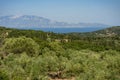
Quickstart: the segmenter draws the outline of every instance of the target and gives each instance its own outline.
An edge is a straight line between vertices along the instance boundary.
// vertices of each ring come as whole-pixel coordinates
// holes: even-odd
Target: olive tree
[[[28,55],[33,56],[39,53],[39,46],[33,39],[24,37],[21,37],[17,38],[10,38],[6,39],[4,44],[3,47],[3,51],[5,51],[7,53],[13,53],[17,54],[21,53],[26,52]]]

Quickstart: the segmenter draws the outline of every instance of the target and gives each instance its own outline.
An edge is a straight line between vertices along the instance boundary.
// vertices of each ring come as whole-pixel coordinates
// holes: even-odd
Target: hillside
[[[18,31],[20,33],[25,32],[26,34],[30,32],[31,31],[35,32],[36,34],[36,35],[34,35],[35,37],[37,34],[37,32],[40,36],[39,32],[40,34],[40,32],[46,34],[47,35],[49,33],[50,36],[51,34],[51,37],[55,37],[53,36],[52,35],[52,34],[56,35],[60,36],[58,35],[62,35],[64,36],[60,38],[62,38],[66,36],[70,37],[71,36],[80,38],[78,37],[108,37],[112,36],[110,37],[119,36],[120,34],[120,26],[115,26],[107,28],[104,29],[91,32],[81,32],[77,33],[79,32],[67,33],[56,33],[52,32],[45,32],[41,30],[37,30],[27,29],[22,29],[10,28],[6,28],[1,26],[0,29],[0,33],[4,32],[8,31],[6,32],[11,32],[12,33],[13,31],[13,34],[15,30],[17,35]]]
[[[90,32],[78,33],[79,32],[74,33],[76,32],[72,33],[68,33],[68,35],[73,35],[77,37],[77,36],[82,37],[109,37],[120,36],[120,26],[115,26],[111,27],[103,29]]]
[[[0,80],[120,80],[120,67],[119,69],[120,63],[120,37],[119,35],[111,36],[106,35],[105,31],[108,30],[117,34],[119,34],[119,27],[114,27],[94,32],[88,33],[72,33],[60,34],[51,32],[47,32],[31,30],[23,30],[10,28],[0,27]],[[104,37],[97,34],[102,34],[103,30]]]
[[[39,30],[35,31],[37,30],[24,30],[8,28],[0,27],[0,29],[1,37],[6,38],[17,37],[15,38],[23,36],[28,37],[34,39],[39,45],[43,45],[40,47],[44,47],[47,46],[47,42],[49,41],[54,42],[60,42],[61,45],[65,48],[70,48],[79,50],[82,49],[88,49],[96,51],[99,51],[107,49],[113,49],[120,50],[119,46],[120,35],[119,31],[120,27],[116,26],[117,27],[113,27],[97,31],[93,32],[79,33],[63,33],[65,34],[59,33],[61,34],[57,33],[49,32],[44,32]],[[117,46],[115,45],[116,43],[117,45]]]
[[[120,26],[116,26],[108,28],[101,30],[99,30],[92,33],[94,33],[98,35],[99,35],[103,36],[101,35],[107,36],[111,36],[120,35]]]

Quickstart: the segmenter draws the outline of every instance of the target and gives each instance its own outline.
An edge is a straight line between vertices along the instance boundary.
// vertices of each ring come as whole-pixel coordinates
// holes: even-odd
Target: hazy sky
[[[120,0],[0,0],[0,16],[13,15],[35,15],[48,18],[52,20],[61,21],[77,23],[77,22],[94,23],[101,23],[111,25],[120,25]]]

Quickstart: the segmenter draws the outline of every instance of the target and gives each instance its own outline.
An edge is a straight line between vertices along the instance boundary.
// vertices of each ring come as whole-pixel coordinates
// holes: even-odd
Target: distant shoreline
[[[47,32],[61,33],[66,33],[79,32],[90,32],[104,29],[107,27],[102,28],[104,27],[100,28],[102,27],[93,27],[95,28],[91,27],[93,28],[20,28],[18,29],[29,30],[41,30]]]

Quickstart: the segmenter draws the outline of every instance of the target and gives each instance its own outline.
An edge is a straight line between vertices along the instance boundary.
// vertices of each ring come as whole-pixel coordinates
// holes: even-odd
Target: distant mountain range
[[[15,16],[11,15],[9,16],[4,16],[0,17],[0,25],[2,26],[6,26],[12,28],[19,28],[32,29],[47,28],[103,28],[108,27],[108,25],[96,23],[78,23],[74,24],[76,23],[71,23],[63,22],[53,21],[49,19],[37,16],[25,15],[19,16]]]

